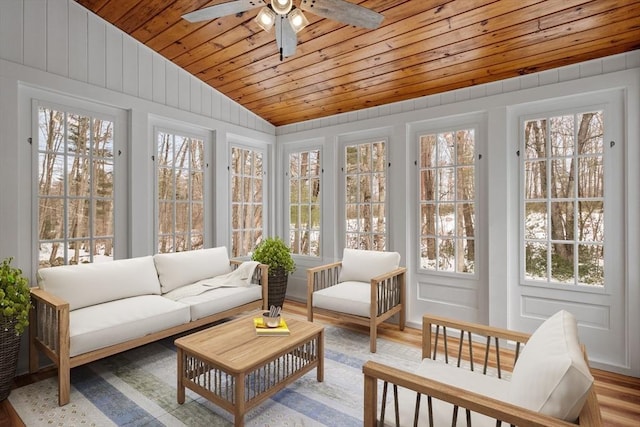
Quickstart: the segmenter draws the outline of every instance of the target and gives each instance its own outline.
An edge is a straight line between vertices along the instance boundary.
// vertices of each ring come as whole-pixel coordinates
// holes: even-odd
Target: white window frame
[[[127,224],[128,210],[127,196],[128,174],[127,156],[128,150],[128,125],[127,112],[124,110],[86,101],[71,97],[38,89],[26,88],[24,93],[31,103],[32,169],[32,194],[36,196],[32,198],[32,205],[33,219],[32,223],[33,237],[32,256],[35,272],[39,267],[39,246],[38,217],[39,206],[38,173],[39,169],[38,162],[40,151],[38,146],[39,130],[39,107],[55,109],[67,113],[83,115],[111,121],[114,127],[113,132],[113,147],[114,153],[113,164],[113,243],[111,260],[128,258]]]
[[[268,235],[269,231],[267,220],[267,213],[269,208],[268,191],[269,186],[268,173],[269,158],[267,149],[264,147],[259,147],[255,145],[245,144],[238,142],[230,142],[228,151],[229,179],[228,183],[229,205],[229,253],[231,257],[248,256],[262,239]],[[235,255],[233,245],[233,211],[234,207],[233,194],[233,171],[231,166],[232,162],[232,153],[234,149],[253,151],[262,155],[262,228],[260,232],[260,238],[254,239],[255,243],[253,248],[249,249],[248,253],[240,254]],[[247,230],[245,228],[240,230]]]
[[[203,208],[203,248],[208,247],[208,243],[211,241],[210,234],[209,220],[211,208],[211,204],[209,194],[210,183],[212,174],[209,171],[209,163],[210,142],[209,133],[204,131],[199,132],[193,129],[186,130],[185,127],[178,125],[173,126],[153,126],[153,157],[155,161],[153,171],[154,193],[154,227],[153,232],[154,240],[153,245],[155,254],[159,252],[159,222],[158,176],[158,137],[159,133],[167,133],[176,136],[198,139],[203,141],[203,168],[203,198],[202,202]],[[191,242],[189,237],[189,243],[186,250],[191,250]],[[175,243],[175,236],[176,232],[174,227],[173,234]],[[175,202],[175,194],[172,200]],[[191,237],[191,231],[187,234]]]
[[[518,158],[518,228],[519,232],[518,239],[519,263],[518,270],[519,284],[526,287],[598,294],[610,294],[625,280],[621,272],[625,269],[617,267],[618,263],[624,264],[624,248],[619,245],[623,242],[624,222],[622,213],[624,209],[624,185],[623,169],[625,148],[622,140],[617,143],[610,135],[617,132],[613,129],[621,125],[614,122],[618,114],[616,106],[620,104],[617,93],[610,91],[597,94],[577,96],[565,99],[538,103],[530,108],[523,107],[518,116],[518,137],[517,146],[520,154]],[[614,206],[605,209],[604,244],[605,266],[604,286],[596,286],[526,279],[525,241],[524,236],[525,230],[523,218],[525,214],[524,186],[524,122],[544,116],[553,117],[591,111],[602,111],[605,123],[603,140],[604,144],[603,160],[605,176],[604,206]],[[616,185],[606,176],[620,175]],[[613,147],[614,151],[607,154]]]
[[[417,179],[418,197],[416,198],[418,206],[417,213],[418,225],[417,230],[420,230],[418,240],[418,261],[417,268],[424,272],[450,274],[472,277],[476,276],[478,248],[477,247],[477,228],[478,223],[476,218],[478,198],[477,193],[478,183],[477,142],[479,130],[477,125],[473,126],[454,126],[444,127],[437,130],[426,131],[418,133],[416,142],[417,154]],[[429,268],[423,268],[421,264],[421,245],[420,241],[423,236],[422,231],[421,217],[422,199],[420,194],[421,186],[421,173],[423,170],[420,159],[421,149],[420,151],[421,138],[428,135],[437,135],[448,133],[456,133],[460,131],[473,131],[473,138],[474,142],[472,158],[474,162],[464,167],[473,167],[473,179],[474,197],[470,200],[474,209],[474,236],[465,238],[473,241],[474,249],[473,272],[469,272],[449,271],[438,268],[433,269]],[[453,217],[457,217],[457,208],[462,201],[455,195],[451,200],[443,201],[436,197],[431,203],[436,209],[443,204],[452,204],[456,210]],[[433,237],[436,241],[436,251],[439,252],[439,247],[438,242],[444,237],[437,232],[440,228],[439,224],[440,216],[436,214],[436,218],[435,233]],[[454,158],[454,162],[446,167],[456,170],[462,166]],[[440,174],[436,173],[435,194],[438,194]],[[449,238],[455,242],[463,238],[454,232]],[[445,167],[437,165],[433,168],[436,172]],[[454,253],[454,264],[457,263],[457,253]],[[436,254],[436,264],[439,264],[438,257]]]
[[[319,177],[319,184],[320,188],[318,200],[318,208],[320,216],[320,222],[318,232],[318,239],[319,251],[318,256],[307,254],[302,254],[291,252],[294,256],[303,258],[316,259],[322,257],[323,252],[323,230],[324,218],[322,210],[323,208],[323,192],[324,153],[321,145],[315,144],[306,144],[288,148],[284,152],[284,163],[286,167],[283,189],[284,193],[284,212],[285,218],[284,225],[286,233],[286,242],[288,246],[291,242],[290,232],[291,233],[290,211],[291,207],[290,191],[290,165],[289,160],[291,154],[305,152],[318,151],[319,155],[320,170]]]
[[[347,203],[346,184],[347,175],[346,170],[346,149],[350,146],[356,146],[366,144],[384,143],[385,149],[384,171],[385,177],[385,198],[383,203],[385,212],[385,229],[384,236],[385,240],[384,251],[389,251],[391,247],[390,219],[391,215],[389,203],[389,199],[390,169],[391,161],[389,137],[385,135],[376,136],[372,134],[371,137],[343,141],[339,144],[340,150],[338,154],[341,166],[340,171],[339,191],[340,201],[339,205],[340,213],[340,224],[339,247],[343,248],[347,248],[347,236],[348,232],[346,223],[347,221],[346,207]],[[380,233],[370,233],[373,234],[382,234]]]

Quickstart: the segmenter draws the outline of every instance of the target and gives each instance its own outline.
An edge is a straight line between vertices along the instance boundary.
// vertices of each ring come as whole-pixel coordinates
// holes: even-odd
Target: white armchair
[[[341,261],[307,269],[308,286],[307,293],[307,316],[309,321],[313,321],[314,313],[320,313],[340,320],[368,326],[370,331],[370,352],[376,352],[377,326],[395,314],[399,315],[399,327],[402,331],[405,326],[405,280],[406,268],[400,266],[400,253],[350,249],[346,248]]]

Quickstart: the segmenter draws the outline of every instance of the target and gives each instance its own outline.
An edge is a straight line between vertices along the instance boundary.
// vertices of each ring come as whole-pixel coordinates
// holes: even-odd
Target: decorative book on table
[[[280,323],[277,327],[272,328],[267,326],[264,322],[262,318],[254,318],[254,324],[257,336],[285,336],[290,334],[290,331],[284,319],[281,316]]]

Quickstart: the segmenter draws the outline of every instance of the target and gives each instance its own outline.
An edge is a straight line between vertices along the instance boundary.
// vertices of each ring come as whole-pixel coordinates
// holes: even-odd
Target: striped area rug
[[[176,350],[170,338],[116,355],[72,370],[71,402],[62,408],[57,406],[57,383],[54,377],[12,391],[8,399],[27,426],[233,426],[233,416],[188,389],[185,404],[178,404],[176,398]],[[325,335],[325,382],[317,383],[315,369],[246,414],[245,421],[246,426],[362,426],[363,414],[363,378],[361,368],[365,361],[374,360],[408,370],[414,370],[421,358],[419,349],[378,338],[377,353],[370,354],[368,335],[328,325]]]

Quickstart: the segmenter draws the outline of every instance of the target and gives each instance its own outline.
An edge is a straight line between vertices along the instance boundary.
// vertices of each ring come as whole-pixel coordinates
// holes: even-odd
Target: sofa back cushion
[[[343,254],[341,270],[339,276],[339,282],[352,281],[366,282],[369,283],[372,278],[391,271],[399,267],[400,259],[400,254],[397,252],[386,252],[366,250],[361,250],[345,248]]]
[[[511,403],[548,415],[571,422],[576,420],[587,398],[594,380],[583,354],[578,338],[577,323],[573,315],[567,311],[561,310],[542,323],[529,339],[514,367],[510,386]]]
[[[190,284],[205,279],[211,278],[228,273],[232,270],[226,247],[220,247],[172,253],[157,254],[153,257],[162,289],[162,294],[169,292],[179,287]]]
[[[37,281],[40,288],[69,302],[70,310],[94,305],[105,302],[141,295],[160,294],[160,286],[152,256],[141,257],[98,263],[59,266],[40,269],[37,274]]]

